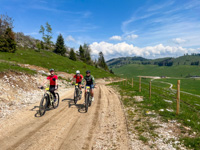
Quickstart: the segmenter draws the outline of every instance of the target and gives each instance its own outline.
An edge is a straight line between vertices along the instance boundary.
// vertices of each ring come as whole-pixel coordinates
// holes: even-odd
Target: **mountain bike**
[[[78,83],[75,84],[74,97],[74,103],[76,104],[78,100],[80,100],[82,95],[81,94],[80,92],[82,91],[80,89]]]
[[[90,90],[90,86],[86,86],[86,90],[85,101],[85,112],[89,111],[88,110],[88,107],[91,106],[92,100],[91,101]]]
[[[40,116],[44,115],[46,111],[47,107],[52,106],[55,110],[59,105],[59,95],[56,91],[55,93],[56,97],[56,101],[54,101],[54,97],[53,95],[49,90],[49,88],[45,88],[45,92],[43,97],[42,98],[40,102],[39,111]],[[39,87],[40,89],[44,89],[43,87]],[[49,106],[46,105],[50,104],[49,105]]]

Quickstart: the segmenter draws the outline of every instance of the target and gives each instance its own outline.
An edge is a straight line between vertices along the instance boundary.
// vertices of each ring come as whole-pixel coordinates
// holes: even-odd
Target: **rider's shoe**
[[[93,96],[91,100],[94,101],[94,97]]]
[[[56,100],[58,99],[54,99],[54,102],[58,101]]]

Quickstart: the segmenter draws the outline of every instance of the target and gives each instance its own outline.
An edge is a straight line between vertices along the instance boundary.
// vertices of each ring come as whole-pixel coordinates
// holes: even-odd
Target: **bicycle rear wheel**
[[[53,102],[53,108],[56,109],[59,105],[59,94],[57,93],[55,93],[56,97],[56,101]]]
[[[40,116],[44,115],[46,111],[47,104],[48,98],[47,96],[44,96],[41,100],[40,102],[39,111]]]

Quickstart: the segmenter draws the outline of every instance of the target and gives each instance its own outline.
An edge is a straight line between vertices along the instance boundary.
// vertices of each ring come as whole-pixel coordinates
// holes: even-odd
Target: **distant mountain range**
[[[170,57],[154,59],[148,59],[141,57],[122,57],[116,58],[109,60],[106,62],[110,69],[111,68],[117,68],[125,65],[132,64],[152,65],[163,66],[168,66],[185,65],[190,65],[199,66],[200,64],[200,54],[197,54],[195,53],[190,55],[186,54],[183,56],[178,57],[176,58]]]

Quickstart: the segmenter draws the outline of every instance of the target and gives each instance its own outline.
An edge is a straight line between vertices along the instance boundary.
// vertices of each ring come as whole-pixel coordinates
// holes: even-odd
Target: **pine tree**
[[[77,60],[76,55],[73,48],[70,49],[69,59],[76,61]]]
[[[88,44],[84,43],[83,47],[84,51],[84,57],[86,61],[85,60],[86,63],[91,65],[92,63],[91,56],[90,52],[91,54],[91,49]]]
[[[102,68],[106,70],[109,70],[104,58],[104,56],[102,52],[100,52],[99,55],[98,61],[98,65]]]
[[[86,61],[84,54],[85,56],[84,52],[85,54],[85,52],[82,46],[83,45],[80,45],[79,50],[80,59],[84,62]]]
[[[56,43],[56,47],[54,51],[54,52],[63,56],[65,55],[66,51],[65,45],[64,44],[64,40],[61,34],[60,34],[57,39]]]

